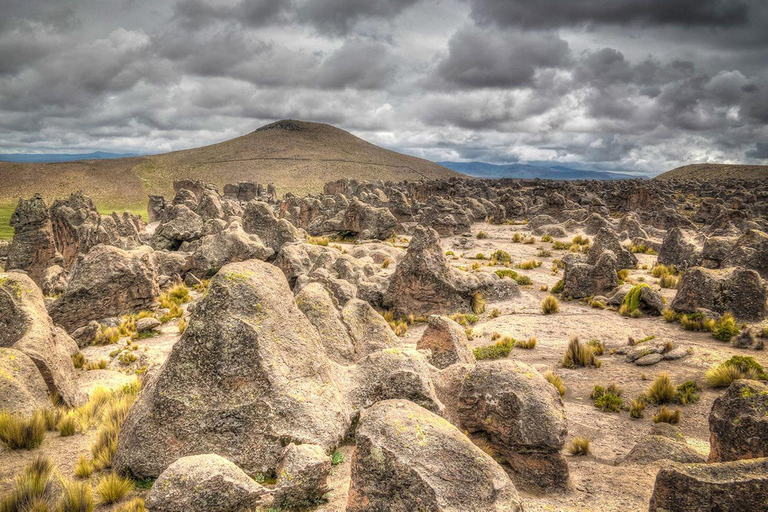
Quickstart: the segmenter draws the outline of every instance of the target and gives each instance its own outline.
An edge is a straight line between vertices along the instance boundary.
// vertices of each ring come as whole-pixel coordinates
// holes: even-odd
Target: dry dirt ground
[[[705,370],[737,354],[753,356],[764,366],[768,365],[767,353],[734,348],[713,338],[711,334],[685,331],[676,323],[667,323],[662,317],[627,318],[612,310],[593,308],[578,301],[560,301],[560,312],[549,315],[541,314],[540,303],[550,292],[540,290],[541,285],[553,286],[562,276],[562,271],[553,274],[552,261],[565,255],[567,251],[554,251],[551,243],[522,244],[510,242],[516,230],[529,234],[523,226],[475,224],[472,229],[474,248],[463,251],[455,248],[456,237],[443,238],[443,249],[455,251],[454,267],[470,270],[474,262],[482,265],[477,271],[492,271],[501,267],[487,267],[488,261],[473,259],[480,251],[487,257],[495,250],[502,249],[511,255],[514,264],[531,259],[541,260],[544,264],[533,270],[514,270],[531,278],[534,284],[521,287],[522,295],[512,300],[496,303],[488,302],[486,312],[472,328],[471,344],[476,347],[490,344],[494,331],[519,339],[538,338],[535,350],[515,348],[510,357],[530,364],[540,371],[553,370],[562,377],[567,388],[564,399],[568,422],[568,442],[574,437],[589,437],[593,454],[585,457],[568,456],[572,485],[569,492],[544,494],[518,486],[527,511],[633,511],[647,510],[657,470],[664,462],[645,465],[620,465],[620,460],[650,428],[655,408],[650,406],[642,419],[632,420],[626,410],[619,413],[602,412],[594,407],[589,396],[594,385],[616,383],[623,389],[625,404],[642,393],[659,373],[668,372],[676,385],[690,379],[702,383]],[[78,455],[87,454],[96,433],[92,430],[86,434],[62,438],[50,432],[39,450],[0,453],[0,494],[7,491],[14,476],[40,451],[51,457],[63,475],[71,476]],[[693,350],[691,355],[679,361],[663,361],[651,367],[640,367],[624,361],[624,356],[610,354],[611,350],[626,345],[629,336],[640,339],[650,336]],[[709,448],[708,415],[713,402],[722,392],[702,386],[701,401],[683,407],[680,425],[690,446],[706,455]],[[600,339],[607,348],[600,368],[564,369],[560,363],[568,341],[574,335],[583,340]],[[316,508],[322,512],[343,511],[349,483],[352,446],[344,446],[339,449],[345,455],[344,462],[333,468],[329,484],[329,502]],[[152,364],[162,364],[179,337],[176,322],[164,325],[162,335],[137,341],[141,350]],[[135,378],[129,371],[105,370],[79,371],[80,384],[86,392],[98,386],[115,388]],[[631,272],[630,279],[641,279],[657,288],[656,281],[649,273],[656,256],[638,255],[640,267]],[[85,348],[83,352],[91,361],[106,357],[115,346]],[[403,338],[404,345],[415,345],[425,327],[415,323]],[[668,302],[674,297],[675,290],[665,290],[661,292]],[[553,252],[549,257],[538,257],[540,247]],[[501,316],[491,319],[489,313],[494,307],[501,310]],[[481,230],[487,232],[488,238],[477,239],[474,235]],[[112,510],[102,506],[97,510]]]

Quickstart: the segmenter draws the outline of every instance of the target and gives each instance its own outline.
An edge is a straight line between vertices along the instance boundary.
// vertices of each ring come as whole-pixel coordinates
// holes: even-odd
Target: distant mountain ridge
[[[138,153],[115,153],[96,151],[97,152],[75,154],[59,153],[18,153],[0,154],[0,161],[22,163],[47,163],[70,162],[84,160],[112,159],[138,156]]]
[[[442,161],[437,163],[448,168],[473,177],[491,179],[509,178],[526,179],[577,180],[613,180],[642,178],[641,176],[605,171],[581,170],[559,165],[547,166],[523,164],[506,164],[502,165],[479,162],[458,162]]]

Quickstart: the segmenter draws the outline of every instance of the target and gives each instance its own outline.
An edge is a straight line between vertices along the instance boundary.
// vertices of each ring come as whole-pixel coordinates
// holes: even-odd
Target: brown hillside
[[[753,165],[723,164],[715,164],[705,163],[703,164],[692,164],[679,167],[661,174],[655,178],[660,180],[675,179],[689,179],[712,180],[731,178],[735,178],[758,181],[768,181],[768,166]]]
[[[124,209],[144,212],[148,193],[170,195],[173,180],[183,178],[198,179],[219,185],[241,181],[253,181],[265,184],[274,183],[279,194],[291,192],[301,195],[320,192],[325,182],[343,178],[353,178],[361,181],[434,179],[456,176],[460,174],[429,161],[387,150],[369,143],[341,129],[326,124],[287,120],[270,124],[244,136],[209,146],[152,156],[104,160],[96,160],[60,163],[0,163],[0,226],[6,226],[9,218],[7,211],[22,197],[28,197],[39,191],[49,201],[80,189],[92,197],[101,210]]]

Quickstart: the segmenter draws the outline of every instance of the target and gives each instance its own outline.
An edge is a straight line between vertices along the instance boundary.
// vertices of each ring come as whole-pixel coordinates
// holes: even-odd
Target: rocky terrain
[[[314,195],[277,194],[277,186],[246,181],[224,184],[177,178],[170,193],[149,195],[146,218],[131,212],[102,214],[94,199],[81,192],[53,200],[38,194],[19,200],[12,215],[13,239],[0,247],[0,448],[0,510],[241,511],[315,510],[320,511],[632,511],[768,510],[768,271],[768,188],[740,178],[707,181],[673,178],[664,180],[582,181],[420,179],[397,182],[329,181]]]

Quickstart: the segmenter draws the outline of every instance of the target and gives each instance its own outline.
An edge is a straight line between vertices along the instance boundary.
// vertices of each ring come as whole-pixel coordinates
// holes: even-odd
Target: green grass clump
[[[591,243],[589,238],[585,236],[581,235],[576,235],[572,240],[572,244],[576,244],[582,246],[587,246]]]
[[[700,388],[696,382],[689,380],[677,387],[676,396],[676,402],[685,405],[697,402],[700,398],[699,392]]]
[[[557,298],[552,295],[548,295],[541,303],[541,308],[542,312],[546,315],[553,314],[559,312],[559,302]]]
[[[58,423],[57,429],[61,437],[65,437],[73,435],[80,430],[80,427],[74,412],[71,411],[64,415]]]
[[[158,299],[161,307],[170,309],[173,304],[179,306],[192,300],[188,289],[184,284],[178,284],[168,291],[160,295]]]
[[[651,404],[665,404],[673,402],[677,396],[677,389],[672,383],[668,373],[662,371],[645,392],[645,396]]]
[[[145,504],[143,498],[135,498],[129,502],[120,506],[113,511],[115,512],[146,512]],[[276,509],[267,509],[267,512],[280,512]]]
[[[553,293],[559,293],[563,292],[564,288],[564,283],[562,279],[560,279],[551,289],[552,294]]]
[[[341,451],[336,451],[332,454],[331,458],[331,462],[332,466],[335,466],[341,464],[344,460],[344,455]]]
[[[15,202],[10,204],[0,204],[0,240],[12,240],[14,233],[14,228],[10,226],[10,220],[17,205]]]
[[[120,331],[117,327],[109,327],[101,326],[97,333],[95,338],[92,343],[98,346],[103,345],[114,344],[118,342],[121,336]]]
[[[646,284],[639,284],[632,287],[627,293],[623,299],[619,311],[624,316],[631,316],[638,314],[634,312],[639,312],[640,300],[642,289],[649,286]]]
[[[484,231],[479,231],[476,236],[477,239],[484,239],[488,237],[488,234]]]
[[[490,258],[492,262],[507,263],[511,263],[512,259],[510,255],[505,251],[500,249],[495,251],[491,254],[491,258]]]
[[[99,480],[96,488],[96,492],[102,503],[107,504],[115,503],[120,501],[135,488],[133,482],[129,479],[112,472],[105,475]]]
[[[567,390],[566,386],[565,386],[562,378],[551,371],[547,371],[544,375],[544,377],[549,383],[553,385],[561,396],[564,396]]]
[[[480,360],[499,359],[508,357],[517,341],[510,337],[505,337],[497,343],[481,347],[475,348],[473,352],[476,359]]]
[[[727,387],[734,381],[740,379],[763,380],[768,380],[768,375],[760,364],[751,357],[747,356],[734,356],[727,361],[707,371],[705,375],[705,382],[712,387],[718,388]]]
[[[558,241],[554,241],[552,247],[555,250],[567,250],[571,247],[570,243]]]
[[[594,406],[604,412],[620,412],[624,401],[621,399],[622,389],[615,384],[611,384],[605,388],[600,385],[595,385],[592,392],[591,397],[594,401]]]
[[[593,339],[588,342],[588,345],[592,348],[594,355],[603,355],[605,350],[605,344],[601,340]]]
[[[71,356],[72,361],[75,368],[79,369],[83,368],[87,361],[83,353],[78,351],[75,355]]]
[[[19,414],[4,411],[0,413],[0,440],[11,450],[25,449],[30,450],[37,448],[43,443],[47,429],[45,420],[42,414],[38,412],[33,413],[29,418]]]
[[[53,464],[48,457],[39,454],[20,474],[15,477],[13,488],[4,496],[0,500],[0,512],[22,512],[47,511],[51,509],[50,504],[53,496],[53,489],[52,474],[54,470]]]
[[[679,319],[682,326],[685,330],[692,331],[712,331],[715,326],[714,320],[708,318],[702,313],[688,313],[679,315]]]
[[[590,440],[585,437],[578,437],[574,438],[568,448],[569,453],[574,456],[587,456],[590,452]]]
[[[497,275],[501,278],[509,278],[514,280],[520,285],[528,285],[532,284],[531,278],[527,276],[519,274],[513,270],[509,269],[500,269],[495,271],[496,275]]]
[[[721,341],[729,342],[732,337],[738,335],[740,331],[736,324],[734,317],[730,312],[726,312],[715,322],[715,326],[713,331],[713,337]]]
[[[663,275],[659,280],[659,285],[661,288],[674,289],[677,287],[678,280],[675,276],[671,275]]]
[[[665,308],[662,313],[663,317],[666,322],[671,323],[677,321],[679,318],[678,314],[673,310],[669,308]]]
[[[641,418],[646,407],[646,402],[641,399],[633,399],[631,402],[629,412],[631,418],[636,419]]]
[[[581,343],[577,337],[573,337],[569,342],[563,360],[562,365],[567,368],[573,368],[593,366],[594,367],[600,367],[601,363],[600,360],[596,359],[593,349],[588,345]]]
[[[554,238],[550,235],[543,235],[541,238],[541,242],[554,242]]]
[[[657,413],[653,417],[654,423],[660,423],[679,424],[681,417],[681,410],[678,408],[673,411],[665,406],[662,406]]]
[[[677,271],[673,264],[668,266],[661,264],[657,264],[650,271],[651,275],[657,278],[660,278],[665,275],[676,275]]]

